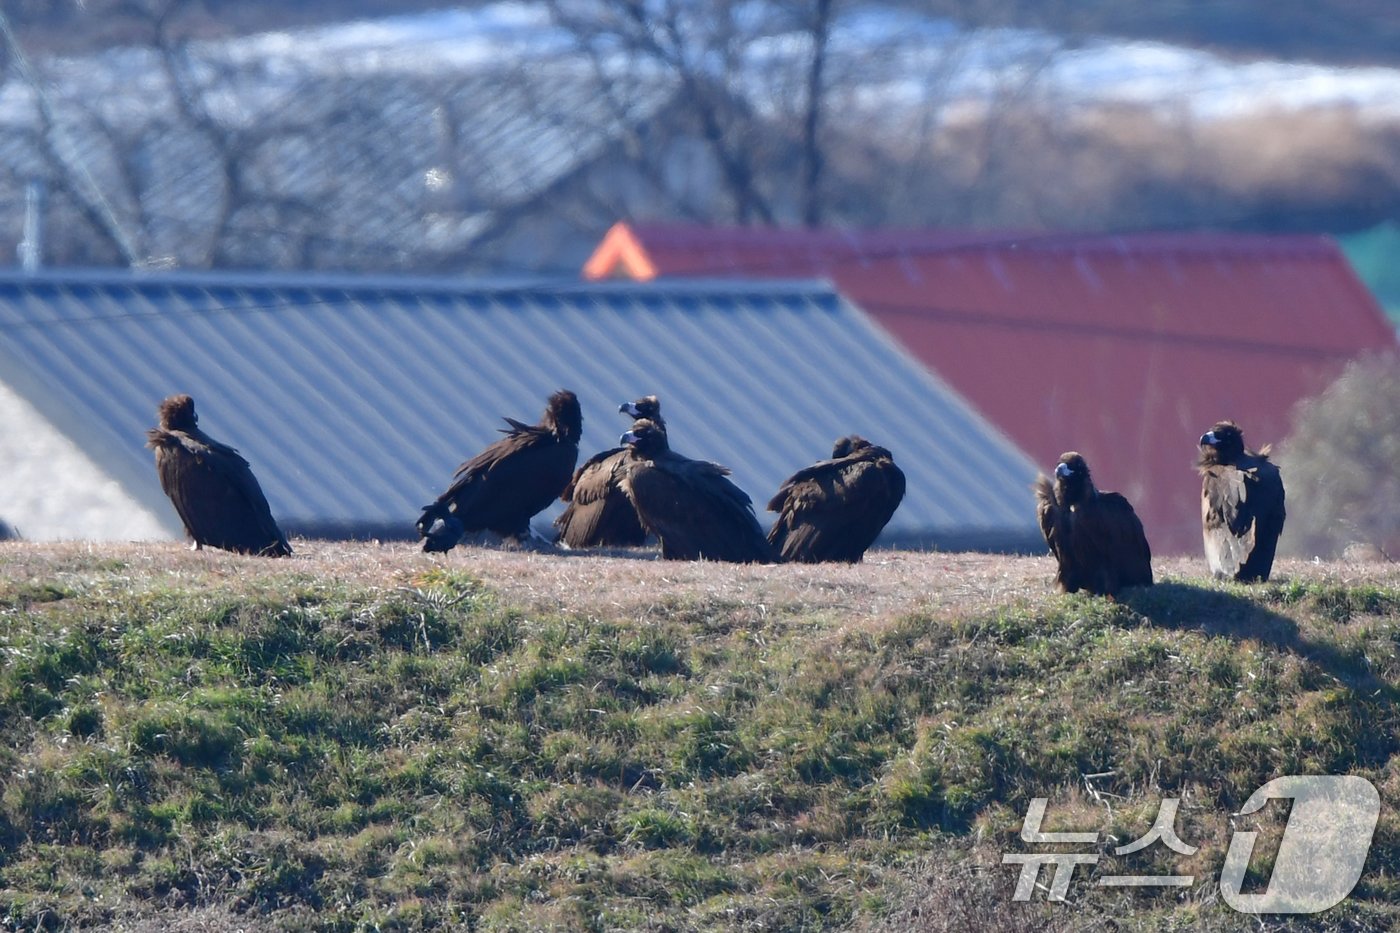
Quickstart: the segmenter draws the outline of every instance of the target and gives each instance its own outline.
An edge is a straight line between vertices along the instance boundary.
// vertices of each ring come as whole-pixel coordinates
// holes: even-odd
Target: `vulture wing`
[[[774,557],[753,512],[750,498],[727,478],[728,470],[720,465],[670,454],[651,461],[631,460],[623,487],[645,526],[659,537],[665,559],[688,560],[702,559],[739,562],[769,562]]]
[[[1270,574],[1278,537],[1282,532],[1285,516],[1284,489],[1278,468],[1264,456],[1245,457],[1236,465],[1215,465],[1203,469],[1202,504],[1203,540],[1208,563],[1213,575],[1245,581],[1267,580]]]
[[[1253,504],[1249,499],[1244,472],[1231,465],[1215,465],[1203,470],[1202,501],[1202,514],[1204,549],[1211,572],[1218,576],[1233,578],[1247,561],[1255,543]]]
[[[456,544],[456,537],[449,543],[436,541],[428,535],[436,520],[460,522],[460,534],[486,529],[505,536],[527,534],[529,519],[549,505],[568,483],[577,459],[577,445],[558,440],[552,433],[536,426],[513,426],[506,435],[460,466],[450,487],[431,505],[426,508],[418,523],[419,532],[429,539],[424,546],[430,550],[447,549]]]
[[[1128,500],[1120,494],[1112,492],[1099,492],[1092,501],[1080,506],[1072,512],[1072,546],[1076,554],[1075,563],[1083,570],[1083,587],[1099,595],[1112,595],[1125,586],[1151,585],[1152,578],[1150,549],[1140,520]]]
[[[1076,564],[1076,551],[1069,546],[1070,536],[1069,523],[1070,513],[1058,500],[1053,481],[1041,474],[1037,479],[1034,488],[1037,501],[1037,519],[1051,553],[1057,560],[1056,584],[1063,592],[1072,593],[1081,588],[1079,568]]]
[[[620,487],[629,457],[629,448],[619,447],[598,453],[577,470],[560,498],[570,503],[554,523],[560,534],[559,541],[571,548],[606,546],[641,546],[647,538],[632,504]]]
[[[768,510],[780,512],[767,538],[784,560],[809,562],[830,561],[858,562],[895,512],[905,493],[905,475],[888,457],[869,457],[822,461],[793,475],[768,504]]]
[[[170,498],[188,533],[196,543],[233,551],[271,556],[289,556],[291,549],[272,515],[265,497],[246,460],[233,448],[196,433],[155,429],[149,435],[151,446],[155,447],[157,470],[162,488]]]

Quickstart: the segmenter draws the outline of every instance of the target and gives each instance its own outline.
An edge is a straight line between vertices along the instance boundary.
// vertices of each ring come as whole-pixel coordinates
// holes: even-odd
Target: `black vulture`
[[[1123,587],[1152,585],[1151,552],[1141,523],[1128,500],[1118,493],[1096,490],[1084,458],[1074,451],[1061,455],[1053,482],[1041,474],[1035,485],[1039,524],[1058,565],[1056,584],[1063,592],[1074,593],[1081,589],[1097,595],[1115,595]]]
[[[538,425],[528,425],[507,417],[505,435],[459,467],[449,488],[424,510],[416,524],[425,551],[448,551],[466,534],[485,530],[522,541],[529,539],[529,520],[553,501],[567,484],[576,464],[582,425],[581,407],[573,391],[561,390],[551,395]]]
[[[766,508],[779,514],[768,535],[768,540],[783,560],[810,563],[829,561],[859,562],[894,513],[905,494],[906,480],[887,449],[873,445],[856,434],[836,441],[831,459],[816,462],[786,480]]]
[[[1246,582],[1267,581],[1270,576],[1277,543],[1285,522],[1285,492],[1279,468],[1270,461],[1268,445],[1258,452],[1247,449],[1240,428],[1231,421],[1221,421],[1200,438],[1200,458],[1197,465],[1202,478],[1202,517],[1204,548],[1209,566],[1214,576]]]
[[[273,517],[265,497],[246,460],[233,448],[214,440],[198,428],[193,399],[181,393],[164,399],[158,408],[160,425],[147,432],[147,444],[153,451],[161,487],[172,502],[196,550],[206,545],[236,552],[269,556],[287,556],[293,551]]]
[[[555,522],[561,544],[573,549],[612,546],[642,546],[647,537],[634,508],[621,489],[621,481],[627,462],[628,448],[620,446],[598,453],[580,466],[561,495],[561,499],[569,504]],[[619,405],[619,412],[630,415],[636,420],[647,419],[665,430],[658,398],[653,395]]]
[[[633,504],[644,528],[659,538],[663,559],[728,561],[745,563],[774,561],[774,556],[753,511],[750,497],[728,479],[729,469],[714,463],[689,459],[670,450],[665,430],[649,420],[641,419],[619,441],[630,448],[621,488]]]

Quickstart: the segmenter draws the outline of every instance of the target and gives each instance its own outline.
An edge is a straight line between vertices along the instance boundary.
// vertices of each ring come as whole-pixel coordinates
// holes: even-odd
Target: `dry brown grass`
[[[1049,558],[967,553],[875,551],[859,565],[741,565],[707,562],[662,562],[653,551],[548,553],[463,546],[445,555],[426,555],[409,543],[369,543],[296,540],[291,559],[271,560],[209,550],[195,552],[175,543],[98,544],[87,542],[43,543],[17,541],[0,543],[0,577],[80,581],[92,570],[120,565],[145,586],[278,587],[289,581],[316,581],[376,589],[411,587],[425,574],[442,569],[468,573],[523,611],[605,615],[610,618],[650,618],[693,600],[725,604],[759,615],[778,610],[840,618],[855,626],[918,612],[973,614],[1004,605],[1037,601],[1052,594],[1053,561]],[[1274,581],[1400,586],[1400,563],[1278,561]],[[1157,579],[1207,583],[1203,559],[1171,558],[1154,561]]]

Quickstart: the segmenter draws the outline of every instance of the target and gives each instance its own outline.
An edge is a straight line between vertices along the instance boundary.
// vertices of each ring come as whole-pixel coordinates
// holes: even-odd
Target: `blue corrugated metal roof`
[[[834,438],[854,431],[890,448],[908,476],[908,495],[886,532],[891,540],[1019,545],[1035,539],[1027,486],[1036,469],[1024,455],[826,285],[810,283],[525,284],[371,278],[73,273],[0,279],[0,373],[137,496],[173,520],[142,442],[160,399],[176,391],[193,394],[205,429],[247,456],[288,534],[343,531],[409,535],[420,507],[443,489],[457,464],[497,437],[502,414],[533,422],[554,388],[575,389],[585,409],[583,457],[614,443],[627,424],[616,405],[644,394],[659,393],[676,450],[726,464],[759,508],[789,473],[827,455]]]

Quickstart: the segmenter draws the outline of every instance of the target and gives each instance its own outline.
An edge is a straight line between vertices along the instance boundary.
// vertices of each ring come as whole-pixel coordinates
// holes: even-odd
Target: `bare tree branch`
[[[833,12],[833,0],[814,0],[810,31],[812,48],[806,86],[806,114],[803,122],[802,145],[802,217],[804,226],[819,227],[823,219],[823,204],[821,186],[824,158],[819,138],[823,110],[827,99],[824,77]]]

